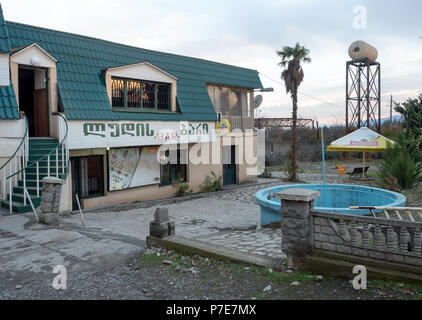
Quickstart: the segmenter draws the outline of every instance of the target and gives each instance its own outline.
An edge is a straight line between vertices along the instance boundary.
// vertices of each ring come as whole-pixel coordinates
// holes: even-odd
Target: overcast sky
[[[176,1],[164,0],[121,0],[117,1],[103,0],[1,0],[5,19],[18,22],[86,35],[140,47],[212,60],[258,70],[264,87],[274,87],[274,93],[264,93],[264,102],[260,108],[262,116],[291,117],[291,101],[282,85],[267,78],[282,82],[280,78],[281,69],[277,65],[279,59],[275,52],[285,46],[293,46],[297,41],[311,50],[312,63],[304,65],[305,79],[300,88],[301,92],[322,99],[330,104],[303,95],[299,95],[299,115],[303,117],[318,118],[320,123],[343,122],[345,111],[345,63],[349,58],[347,52],[349,45],[356,40],[364,40],[377,48],[382,69],[382,113],[385,117],[390,113],[387,104],[392,93],[397,102],[422,93],[422,1],[418,0],[320,0],[224,0],[202,1],[180,0]],[[366,28],[360,14],[353,9],[359,5],[365,7],[367,13]]]

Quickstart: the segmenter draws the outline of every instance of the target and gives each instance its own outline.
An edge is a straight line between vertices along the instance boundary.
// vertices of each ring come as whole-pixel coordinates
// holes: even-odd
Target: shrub
[[[211,175],[207,175],[204,179],[201,189],[204,192],[210,192],[217,191],[221,189],[221,184],[222,176],[218,176],[218,178],[216,174],[214,171],[211,171]]]
[[[178,182],[174,183],[178,188],[178,190],[176,194],[178,196],[182,196],[189,195],[193,193],[193,190],[188,188],[190,188],[190,186],[188,183],[184,182]]]
[[[265,168],[263,172],[259,177],[264,178],[270,178],[272,177],[272,173],[270,169],[269,168]]]
[[[409,189],[413,188],[418,179],[419,176],[422,172],[422,152],[418,149],[416,140],[406,138],[405,134],[398,134],[397,143],[393,145],[389,144],[386,150],[383,152],[382,157],[378,164],[378,170],[379,168],[378,176],[380,179],[382,187],[396,191],[400,191],[400,189]]]

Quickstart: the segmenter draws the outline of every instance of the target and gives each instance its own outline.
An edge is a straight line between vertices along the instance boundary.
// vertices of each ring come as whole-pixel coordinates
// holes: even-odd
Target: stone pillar
[[[303,261],[305,256],[312,251],[312,220],[311,211],[314,206],[314,199],[320,197],[320,192],[318,191],[307,189],[289,189],[275,194],[275,197],[281,199],[281,214],[282,218],[281,222],[282,238],[282,251],[286,254],[287,258],[288,268],[299,270],[303,268]]]
[[[160,247],[161,242],[160,240],[165,238],[169,236],[175,235],[175,222],[170,220],[167,208],[157,208],[155,212],[154,219],[150,224],[150,234],[147,238],[147,245],[150,249],[152,246],[156,246]]]
[[[60,200],[62,187],[65,181],[61,179],[53,177],[46,177],[42,179],[43,185],[42,193],[41,198],[41,203],[39,216],[40,222],[51,225],[59,225],[59,214]]]

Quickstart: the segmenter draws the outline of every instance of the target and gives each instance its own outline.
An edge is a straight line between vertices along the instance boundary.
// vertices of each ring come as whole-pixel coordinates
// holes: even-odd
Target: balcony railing
[[[254,118],[252,117],[232,116],[222,116],[229,121],[231,130],[238,129],[244,130],[249,129],[253,129],[254,127]]]

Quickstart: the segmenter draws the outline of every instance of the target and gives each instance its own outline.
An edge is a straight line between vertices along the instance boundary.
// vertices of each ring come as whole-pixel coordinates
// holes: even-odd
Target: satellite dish
[[[258,108],[262,103],[263,102],[263,98],[262,95],[257,95],[254,99],[254,109]]]

